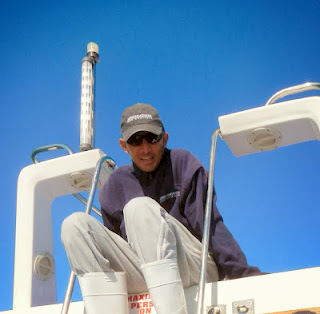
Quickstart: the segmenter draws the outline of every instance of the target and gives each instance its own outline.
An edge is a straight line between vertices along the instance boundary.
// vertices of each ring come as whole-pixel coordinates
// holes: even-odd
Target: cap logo
[[[149,114],[136,114],[138,115],[133,115],[129,117],[128,116],[127,123],[129,123],[135,120],[146,119],[151,119],[151,120],[153,119],[151,115]]]

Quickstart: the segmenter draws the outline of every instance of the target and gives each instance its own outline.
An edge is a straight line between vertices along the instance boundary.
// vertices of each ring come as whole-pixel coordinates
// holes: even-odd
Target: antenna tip
[[[88,54],[93,52],[99,55],[99,47],[96,43],[92,42],[91,42],[87,44],[87,52]]]

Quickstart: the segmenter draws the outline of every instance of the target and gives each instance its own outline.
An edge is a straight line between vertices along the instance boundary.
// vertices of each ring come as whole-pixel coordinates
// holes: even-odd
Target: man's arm
[[[214,190],[211,222],[209,251],[213,256],[218,267],[220,280],[224,279],[226,277],[231,279],[260,274],[260,269],[248,265],[247,260],[243,252],[237,242],[224,224],[222,217],[216,206],[216,195]],[[188,219],[195,232],[199,234],[199,238],[202,239],[204,220],[204,215],[206,199],[207,183],[207,172],[202,166],[194,173],[185,205],[185,214],[188,215]]]
[[[123,218],[122,210],[123,204],[121,194],[121,190],[117,179],[117,174],[112,173],[109,178],[102,187],[99,192],[98,196],[101,207],[102,218],[104,226],[110,230],[121,236],[123,236],[121,232],[121,228],[120,228]]]
[[[245,255],[239,245],[225,225],[216,205],[216,196],[214,193],[213,206],[213,214],[211,226],[210,247],[211,251],[221,270],[221,274],[220,279],[224,279],[223,273],[227,278],[232,279],[254,275],[257,275],[261,273],[259,269],[255,267],[248,265]]]
[[[116,233],[126,239],[126,234],[123,216],[123,209],[127,202],[128,202],[133,198],[139,196],[143,196],[143,193],[138,181],[132,174],[132,165],[122,166],[111,173],[108,180],[104,184],[99,192],[99,199],[101,207],[103,222],[108,229]]]
[[[121,220],[113,218],[110,214],[109,216],[107,212],[104,208],[101,208],[102,217],[104,226],[105,226],[110,230],[121,236],[122,236],[120,227],[121,223]]]

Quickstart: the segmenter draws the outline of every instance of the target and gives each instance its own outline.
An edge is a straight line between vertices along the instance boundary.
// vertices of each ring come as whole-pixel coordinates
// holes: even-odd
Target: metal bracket
[[[222,304],[224,305],[208,306],[207,305],[206,313],[209,314],[226,314],[226,305]]]
[[[236,301],[232,303],[232,313],[235,314],[245,313],[248,314],[254,314],[254,300],[252,299],[247,299],[249,300]]]

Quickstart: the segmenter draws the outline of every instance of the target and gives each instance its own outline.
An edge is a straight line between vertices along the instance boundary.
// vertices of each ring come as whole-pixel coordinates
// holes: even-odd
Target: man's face
[[[163,155],[166,144],[168,140],[168,133],[165,132],[160,140],[154,143],[149,143],[148,136],[148,132],[137,132],[132,136],[138,136],[137,138],[141,140],[135,143],[130,144],[130,138],[127,143],[121,138],[119,142],[124,151],[129,154],[132,160],[142,171],[147,172],[151,172],[157,169],[159,165]]]

